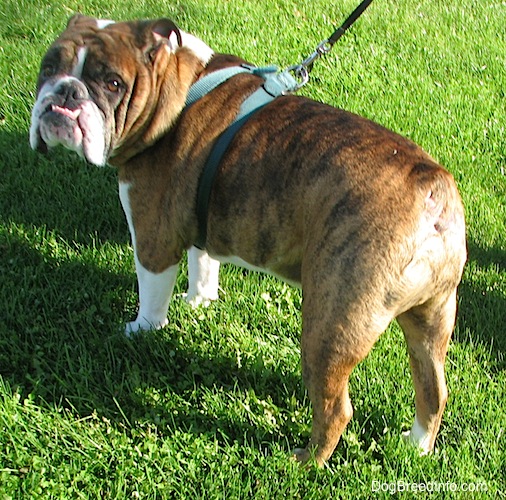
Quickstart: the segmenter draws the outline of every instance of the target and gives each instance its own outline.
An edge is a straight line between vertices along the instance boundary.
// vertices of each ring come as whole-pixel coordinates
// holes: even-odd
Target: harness
[[[243,102],[235,119],[232,123],[217,139],[207,160],[199,182],[197,198],[198,236],[194,246],[204,250],[207,238],[207,228],[208,206],[214,178],[222,158],[235,135],[249,118],[267,104],[280,96],[297,91],[308,82],[310,72],[315,61],[330,51],[334,45],[360,16],[373,0],[362,0],[361,2],[338,29],[327,39],[321,42],[313,53],[299,64],[288,68],[280,73],[275,65],[259,68],[247,65],[236,66],[213,72],[199,80],[190,88],[186,103],[187,107],[235,75],[246,73],[262,77],[264,81],[262,86]]]
[[[243,102],[236,117],[232,123],[217,139],[207,159],[199,181],[197,196],[197,207],[198,235],[194,246],[204,250],[207,238],[207,229],[208,207],[214,179],[222,159],[234,137],[247,120],[266,105],[278,97],[296,91],[299,85],[288,70],[281,72],[274,66],[263,67],[259,68],[247,65],[241,65],[227,68],[213,72],[199,80],[190,88],[186,102],[187,107],[192,104],[211,91],[234,76],[244,73],[262,77],[265,81],[258,89]]]

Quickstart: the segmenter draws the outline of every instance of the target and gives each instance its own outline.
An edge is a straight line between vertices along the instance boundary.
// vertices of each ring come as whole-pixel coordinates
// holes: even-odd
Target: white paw
[[[432,451],[428,445],[428,437],[417,436],[416,432],[410,431],[406,431],[402,433],[402,439],[408,444],[417,448],[421,457],[427,455]]]
[[[184,293],[179,295],[179,297],[183,298],[192,308],[196,308],[201,306],[204,307],[208,307],[212,301],[217,300],[218,296],[211,296],[196,294]]]
[[[156,330],[160,329],[164,327],[168,324],[168,320],[166,318],[161,321],[148,322],[145,318],[138,318],[134,321],[128,322],[125,327],[125,333],[126,337],[130,338],[136,334],[142,331]]]

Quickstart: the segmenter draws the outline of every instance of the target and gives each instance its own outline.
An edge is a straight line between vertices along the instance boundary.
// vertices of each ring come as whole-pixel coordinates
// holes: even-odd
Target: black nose
[[[54,94],[60,96],[63,105],[71,110],[78,105],[80,101],[84,100],[89,98],[89,93],[85,85],[77,79],[69,77],[71,78],[62,79],[54,90]]]

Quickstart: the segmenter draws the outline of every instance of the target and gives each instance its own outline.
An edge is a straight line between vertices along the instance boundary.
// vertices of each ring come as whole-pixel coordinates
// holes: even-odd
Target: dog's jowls
[[[347,386],[350,374],[395,317],[401,326],[407,343],[416,397],[416,417],[408,438],[426,452],[433,449],[447,397],[443,364],[456,316],[456,293],[466,257],[464,211],[452,176],[412,142],[366,119],[302,97],[282,96],[263,108],[239,131],[223,159],[213,185],[209,207],[206,251],[191,249],[197,235],[196,193],[203,166],[214,141],[234,119],[243,100],[262,84],[260,76],[237,74],[186,109],[185,102],[189,87],[204,75],[221,68],[242,63],[238,57],[215,54],[205,43],[180,30],[169,20],[112,23],[76,15],[48,51],[42,62],[30,133],[32,147],[43,150],[60,144],[95,164],[117,166],[121,198],[133,241],[140,300],[138,318],[127,325],[127,331],[164,327],[180,258],[189,249],[189,302],[197,304],[218,298],[218,259],[265,270],[303,288],[302,370],[313,408],[312,434],[307,448],[295,450],[296,459],[305,462],[313,455],[319,465],[330,457],[353,413]]]

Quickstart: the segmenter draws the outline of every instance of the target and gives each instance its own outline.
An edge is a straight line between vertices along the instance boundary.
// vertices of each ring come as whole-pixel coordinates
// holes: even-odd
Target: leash
[[[319,43],[315,51],[298,65],[290,66],[287,70],[294,73],[299,82],[297,89],[298,90],[308,83],[309,79],[309,75],[315,61],[324,55],[330,52],[334,45],[361,15],[372,2],[372,0],[363,0],[348,17],[339,28],[337,28],[331,36]]]
[[[305,85],[309,80],[309,74],[315,61],[331,50],[333,46],[368,7],[372,0],[363,0],[348,17],[345,21],[331,36],[320,43],[312,54],[297,65],[291,66],[280,73],[275,65],[261,68],[245,65],[228,68],[214,72],[197,81],[189,90],[186,102],[187,107],[232,77],[241,73],[249,73],[263,78],[264,82],[261,87],[244,101],[234,121],[217,139],[206,162],[198,185],[197,202],[198,235],[194,246],[200,249],[205,249],[207,237],[207,229],[208,207],[214,179],[222,158],[235,135],[249,118],[277,97],[295,92]]]

